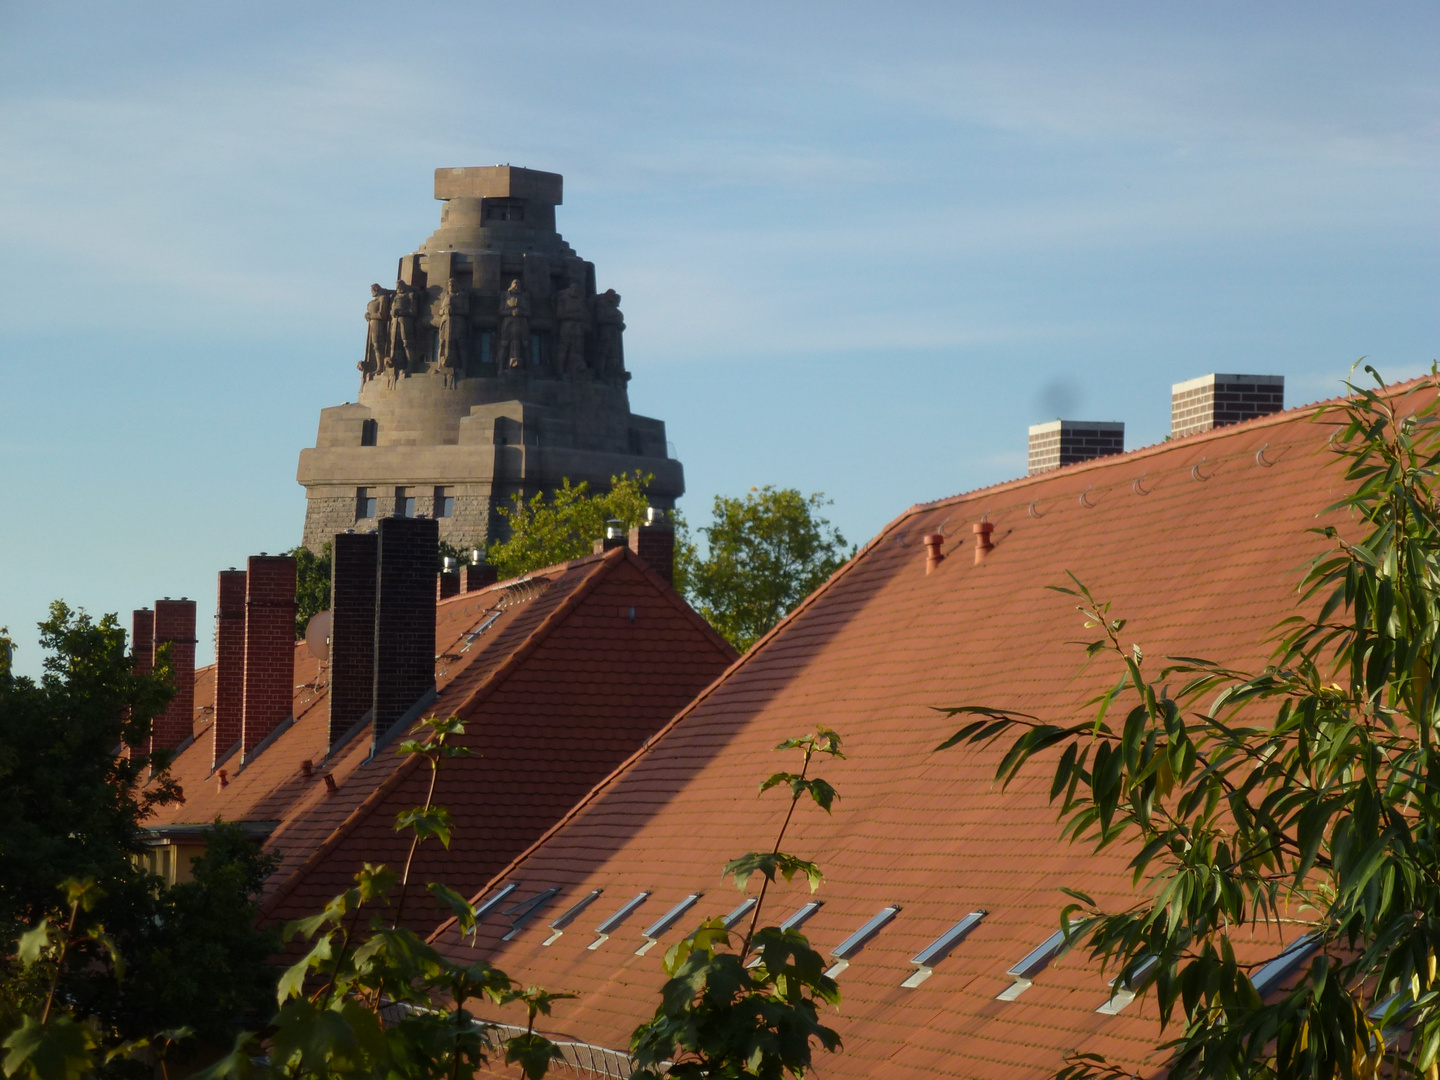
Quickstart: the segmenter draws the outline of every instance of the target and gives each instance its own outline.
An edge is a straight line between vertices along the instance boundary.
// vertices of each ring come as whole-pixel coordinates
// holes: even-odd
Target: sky
[[[1288,405],[1332,396],[1360,356],[1394,379],[1418,374],[1440,355],[1440,8],[1432,3],[722,3],[23,3],[0,0],[0,616],[17,641],[16,669],[40,671],[35,625],[56,597],[97,615],[180,595],[199,599],[199,662],[208,662],[217,570],[298,544],[305,510],[296,457],[314,438],[320,408],[355,398],[368,290],[438,226],[433,169],[509,162],[565,175],[559,230],[623,301],[632,408],[664,420],[686,472],[685,516],[703,526],[713,497],[768,483],[827,493],[829,517],[850,541],[863,542],[912,504],[1023,475],[1027,425],[1056,417],[1124,421],[1131,449],[1166,437],[1170,384],[1214,371],[1285,375]]]

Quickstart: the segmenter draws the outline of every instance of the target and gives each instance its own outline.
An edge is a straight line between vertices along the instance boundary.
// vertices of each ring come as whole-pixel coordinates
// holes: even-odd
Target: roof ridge
[[[493,693],[555,628],[573,611],[577,603],[592,591],[598,582],[622,557],[612,555],[613,549],[597,560],[587,556],[595,564],[565,599],[542,619],[503,663],[491,672],[456,708],[454,714],[462,719],[473,713],[478,704]],[[418,766],[418,756],[407,758],[376,786],[285,880],[261,902],[261,915],[267,914],[296,888],[305,875],[322,861],[361,821],[365,820],[380,802]],[[574,560],[578,565],[587,560]]]

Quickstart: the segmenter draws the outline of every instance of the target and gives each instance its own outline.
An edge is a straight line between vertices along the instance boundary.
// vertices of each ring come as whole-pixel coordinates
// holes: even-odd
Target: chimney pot
[[[942,549],[946,537],[940,533],[933,533],[923,536],[923,543],[926,550],[926,573],[928,574],[934,571],[945,558]]]
[[[597,547],[597,551],[608,551],[615,548],[626,546],[627,542],[623,522],[618,519],[607,519],[604,536]]]
[[[979,564],[994,547],[991,537],[994,527],[993,523],[983,520],[973,524],[972,529],[975,536],[975,563]]]
[[[228,786],[228,772],[224,769],[220,769],[218,772],[219,786],[222,788]]]
[[[628,547],[669,584],[673,586],[675,537],[673,526],[667,521],[664,509],[650,508],[647,512],[645,523],[631,529],[628,538]]]
[[[301,761],[301,771],[303,776],[308,779],[313,776],[313,763],[309,758]]]
[[[324,775],[324,782],[328,793],[333,794],[338,791],[338,786],[334,778],[329,772]]]

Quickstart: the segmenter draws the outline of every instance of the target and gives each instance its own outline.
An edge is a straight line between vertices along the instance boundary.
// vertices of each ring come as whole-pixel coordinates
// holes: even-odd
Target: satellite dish
[[[332,614],[328,609],[318,613],[309,620],[305,634],[305,641],[310,655],[322,662],[328,660],[330,649],[330,635],[332,623]]]

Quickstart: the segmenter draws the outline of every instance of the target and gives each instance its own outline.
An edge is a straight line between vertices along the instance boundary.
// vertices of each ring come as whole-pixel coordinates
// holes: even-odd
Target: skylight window
[[[690,894],[673,907],[642,933],[646,940],[636,951],[635,955],[645,955],[656,943],[659,937],[672,927],[677,920],[697,902],[702,894]]]
[[[513,882],[505,885],[475,910],[475,920],[477,924],[494,911],[518,888],[518,884]]]
[[[970,913],[946,931],[912,959],[911,963],[917,965],[917,971],[902,982],[901,986],[907,988],[916,988],[933,974],[933,966],[945,958],[988,913],[983,910]]]
[[[837,961],[824,974],[833,978],[848,968],[850,958],[858,954],[869,940],[894,918],[900,909],[899,905],[892,905],[884,908],[847,939],[831,950],[831,956]]]
[[[1313,934],[1307,934],[1290,945],[1278,955],[1260,968],[1251,978],[1255,991],[1263,999],[1321,947],[1319,938]]]
[[[542,944],[548,946],[563,935],[564,930],[602,894],[603,889],[594,889],[550,923],[551,933]]]
[[[1117,1015],[1136,998],[1136,988],[1142,983],[1156,963],[1158,958],[1152,956],[1144,961],[1131,979],[1121,981],[1119,977],[1110,981],[1111,997],[1095,1011],[1102,1015]]]
[[[730,930],[754,908],[757,902],[756,898],[748,897],[722,919],[723,929]]]
[[[625,904],[610,917],[596,927],[596,931],[599,937],[587,947],[590,951],[598,949],[625,920],[652,895],[650,891],[643,891]]]
[[[1040,945],[1029,953],[1018,963],[1006,972],[1015,980],[1012,985],[997,996],[997,1000],[1012,1001],[1032,985],[1034,977],[1047,966],[1065,944],[1064,930],[1057,930]]]
[[[558,887],[552,887],[539,893],[502,913],[513,918],[511,929],[502,937],[501,941],[508,941],[516,937],[530,920],[552,901],[560,891]]]

